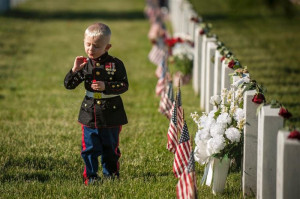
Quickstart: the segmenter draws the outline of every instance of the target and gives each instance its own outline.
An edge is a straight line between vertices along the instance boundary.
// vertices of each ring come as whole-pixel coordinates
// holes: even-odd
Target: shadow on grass
[[[174,176],[172,172],[154,172],[148,171],[150,172],[138,173],[134,174],[133,173],[132,178],[143,178],[145,182],[146,181],[150,181],[148,180],[152,179],[156,180],[158,176],[159,177]]]
[[[40,171],[36,171],[34,172],[24,172],[20,173],[20,172],[13,174],[4,174],[1,179],[2,184],[3,183],[5,182],[16,181],[34,181],[45,182],[49,180],[50,178],[49,174]]]
[[[95,11],[71,11],[67,10],[61,11],[49,12],[33,10],[12,10],[4,14],[2,14],[4,17],[13,18],[29,19],[38,20],[84,20],[95,19],[118,20],[138,20],[145,19],[144,13],[141,11],[102,11],[97,12]]]

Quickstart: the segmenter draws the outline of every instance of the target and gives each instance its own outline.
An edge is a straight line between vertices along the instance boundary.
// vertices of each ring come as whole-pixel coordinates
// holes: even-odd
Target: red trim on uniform
[[[82,125],[82,150],[83,152],[86,148],[86,146],[84,138],[84,125]]]
[[[85,165],[83,174],[84,184],[87,185],[88,185],[88,180],[89,180],[87,176],[86,167]]]
[[[86,148],[86,146],[84,138],[84,125],[82,125],[82,150],[83,152]],[[86,165],[84,168],[83,177],[85,186],[86,185],[88,185],[88,179],[86,171]]]

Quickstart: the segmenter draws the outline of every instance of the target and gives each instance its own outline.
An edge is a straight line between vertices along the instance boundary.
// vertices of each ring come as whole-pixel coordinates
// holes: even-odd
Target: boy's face
[[[98,36],[92,37],[94,36],[85,36],[84,41],[84,45],[85,51],[88,57],[92,59],[98,58],[99,57],[109,50],[109,49],[111,46],[112,45],[108,43],[109,39],[108,37],[102,36],[103,37]]]

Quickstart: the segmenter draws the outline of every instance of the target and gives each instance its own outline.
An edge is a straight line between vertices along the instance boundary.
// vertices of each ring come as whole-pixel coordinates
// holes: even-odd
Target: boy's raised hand
[[[72,67],[72,72],[74,72],[74,73],[80,70],[84,67],[85,63],[87,63],[87,58],[86,58],[82,56],[77,56],[75,59],[73,69]]]

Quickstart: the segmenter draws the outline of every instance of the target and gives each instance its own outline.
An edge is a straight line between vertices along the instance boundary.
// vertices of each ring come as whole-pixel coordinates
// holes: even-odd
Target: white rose
[[[225,126],[221,123],[216,123],[212,124],[212,125],[210,129],[210,133],[212,137],[217,137],[215,136],[223,135],[225,131]]]
[[[219,135],[219,136],[212,137],[212,138],[208,140],[207,144],[207,148],[209,152],[211,152],[213,154],[218,153],[222,150],[224,149],[225,145],[225,138],[223,136]]]
[[[216,123],[216,120],[212,117],[208,117],[206,120],[204,127],[204,129],[205,129],[209,130],[214,123]]]
[[[228,128],[225,132],[227,138],[232,142],[238,142],[240,141],[241,133],[238,129],[234,127],[229,127],[231,128]]]
[[[234,119],[239,122],[240,121],[244,119],[245,117],[245,113],[243,109],[239,108],[237,108],[234,113]]]
[[[231,124],[232,120],[230,116],[227,112],[223,112],[225,113],[222,113],[218,116],[217,121],[217,123],[226,124]]]
[[[202,144],[196,146],[194,150],[194,155],[195,161],[196,161],[203,165],[204,164],[206,163],[210,156],[210,155],[206,149],[207,149],[207,144],[203,142],[204,143],[200,143]]]
[[[198,142],[203,141],[207,141],[210,137],[211,139],[211,137],[208,130],[206,129],[200,129],[202,130],[198,130],[195,137],[195,142],[197,146],[198,144]]]
[[[210,100],[210,104],[213,104],[211,105],[215,106],[218,105],[216,106],[220,105],[221,101],[221,97],[219,95],[215,95],[211,97]]]

